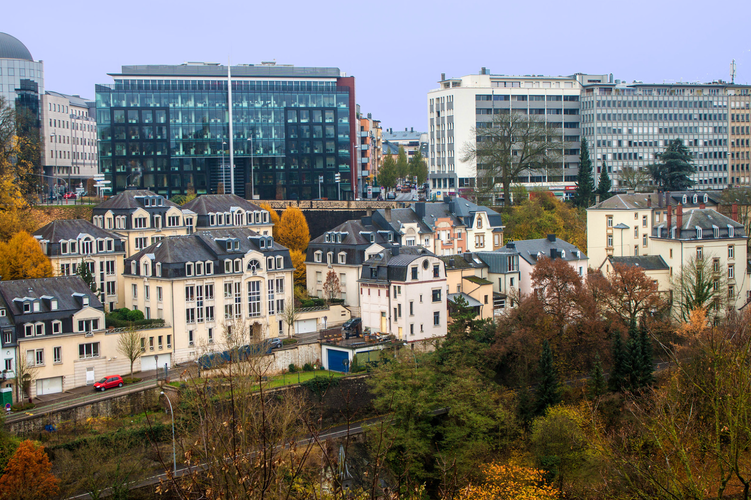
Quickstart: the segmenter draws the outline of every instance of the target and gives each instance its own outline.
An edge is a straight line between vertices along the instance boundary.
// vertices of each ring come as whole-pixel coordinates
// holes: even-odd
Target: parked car
[[[107,389],[123,386],[123,378],[119,375],[111,375],[102,379],[94,384],[94,391],[104,391]]]
[[[344,323],[342,327],[344,331],[345,335],[345,339],[347,339],[351,336],[355,337],[359,337],[362,332],[362,321],[360,317],[354,317]]]
[[[76,194],[73,192],[68,192],[63,195],[63,199],[76,199]]]
[[[283,345],[283,341],[279,338],[268,339],[272,349],[281,348]]]
[[[394,200],[396,198],[396,194],[394,192],[390,192],[386,195],[386,199],[389,200]]]

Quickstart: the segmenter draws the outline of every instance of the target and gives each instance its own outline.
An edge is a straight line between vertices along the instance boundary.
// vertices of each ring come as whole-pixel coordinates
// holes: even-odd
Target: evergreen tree
[[[612,184],[609,176],[607,172],[607,166],[604,160],[603,160],[598,186],[596,192],[600,196],[601,200],[605,199],[609,193],[612,187]]]
[[[88,285],[92,292],[96,293],[97,291],[96,281],[87,264],[82,259],[76,270],[76,275],[80,276],[87,285]]]
[[[587,393],[590,399],[596,399],[604,394],[607,390],[607,384],[600,359],[599,354],[596,354],[594,365],[588,382]]]
[[[635,390],[640,387],[641,369],[639,362],[641,358],[641,346],[639,342],[639,336],[635,321],[632,321],[629,326],[629,338],[626,344],[626,347],[623,366],[626,376],[623,388],[629,390]]]
[[[543,343],[541,356],[539,361],[538,370],[540,381],[537,389],[535,409],[537,415],[543,415],[548,407],[558,404],[561,400],[561,393],[558,379],[558,375],[554,365],[552,352],[549,344],[546,339]]]
[[[644,322],[643,321],[639,330],[638,339],[640,347],[639,372],[639,387],[646,387],[651,385],[655,382],[654,371],[654,363],[651,340]]]
[[[592,173],[592,166],[589,154],[586,138],[581,138],[581,144],[579,168],[577,184],[577,188],[574,199],[574,205],[583,208],[588,208],[592,202],[594,195],[594,181]]]
[[[619,331],[615,335],[612,348],[612,354],[613,362],[610,375],[608,381],[608,389],[615,392],[620,392],[626,387],[628,374],[627,367],[627,354]]]
[[[687,189],[695,184],[691,177],[696,171],[696,167],[691,163],[692,159],[692,155],[681,139],[674,139],[668,146],[664,152],[658,155],[659,162],[648,166],[649,171],[655,184],[663,190],[672,191],[679,191]]]

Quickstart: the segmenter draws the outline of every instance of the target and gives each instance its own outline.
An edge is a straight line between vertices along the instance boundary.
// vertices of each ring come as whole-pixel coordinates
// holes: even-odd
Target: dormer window
[[[209,262],[206,262],[206,274],[208,275],[212,275],[213,273],[213,262]]]
[[[696,238],[698,239],[702,239],[702,228],[701,228],[697,226],[695,227],[696,231]]]
[[[208,214],[209,218],[209,225],[211,226],[215,226],[216,224],[216,215],[212,213],[210,213]]]
[[[29,302],[23,302],[23,312],[26,313],[30,313],[31,311],[31,303]]]
[[[73,254],[77,253],[78,249],[77,251],[78,246],[76,241],[71,241],[70,244],[70,253],[74,253]]]
[[[331,237],[330,233],[326,233],[325,236],[325,242],[329,242],[331,241],[330,239],[330,235]]]
[[[698,196],[699,195],[695,194],[693,196],[693,204],[697,204],[698,200]]]
[[[265,211],[263,213],[263,221],[264,223],[268,223],[269,221],[269,216],[270,216],[269,212]]]
[[[322,252],[320,251],[315,251],[314,254],[314,262],[320,263],[321,261],[322,263]]]
[[[63,242],[65,241],[61,242],[61,254],[64,254],[62,255],[68,254],[68,242]]]
[[[53,298],[53,299],[50,300],[50,310],[54,310],[53,311],[58,309],[58,300]]]
[[[240,259],[235,259],[234,262],[234,271],[235,273],[239,273],[242,272],[242,260]]]
[[[110,238],[107,238],[106,241],[106,248],[107,252],[111,252],[114,251],[114,240]]]
[[[719,231],[719,227],[713,225],[713,237],[717,239],[718,238],[720,237]]]
[[[708,201],[708,196],[709,195],[705,194],[703,196],[703,202],[706,204]]]
[[[273,247],[273,237],[269,236],[267,236],[266,238],[265,236],[266,242],[266,246],[268,249],[272,249]]]
[[[232,251],[233,245],[231,240],[228,240],[225,242],[226,246],[226,250],[228,251]]]
[[[97,239],[97,252],[100,253],[104,252],[105,245],[103,240],[99,239]]]
[[[82,305],[85,306],[89,306],[90,301],[89,296],[85,295],[82,298]]]
[[[327,255],[327,264],[330,265],[333,263],[333,252],[328,252]]]
[[[734,236],[734,226],[730,225],[728,225],[728,236],[729,238],[733,238]]]
[[[267,270],[273,270],[275,267],[275,259],[272,257],[268,257],[267,260]]]
[[[261,238],[259,242],[259,246],[261,249],[265,249],[265,246],[266,242],[265,238]]]
[[[195,274],[198,276],[203,275],[203,270],[204,266],[202,262],[197,262],[195,265]]]
[[[371,233],[370,234],[370,242],[373,243],[375,242],[375,234]]]
[[[561,254],[561,258],[564,259],[565,259],[566,255],[566,251],[565,250],[561,250],[560,252]]]
[[[682,200],[682,202],[684,205],[687,204],[688,197],[686,196],[688,195],[683,195]]]
[[[276,268],[279,269],[283,269],[284,266],[283,261],[283,257],[279,256],[277,256],[276,259]]]
[[[675,239],[676,233],[676,227],[674,226],[670,228],[670,237],[671,239]]]
[[[41,309],[40,304],[38,301],[34,301],[32,306],[33,312],[40,312]]]
[[[156,275],[157,277],[161,277],[162,273],[162,268],[161,263],[156,263],[155,268]]]
[[[346,253],[344,252],[342,252],[338,254],[338,264],[346,264]]]
[[[232,261],[230,260],[225,260],[224,263],[224,271],[227,275],[228,274],[232,272]]]
[[[238,251],[240,248],[239,240],[234,240],[233,245],[234,250]]]
[[[131,273],[129,274],[135,275],[136,273],[136,263],[135,261],[131,261]]]

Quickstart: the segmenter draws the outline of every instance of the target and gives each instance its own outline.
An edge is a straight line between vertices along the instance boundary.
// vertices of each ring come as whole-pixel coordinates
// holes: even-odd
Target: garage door
[[[63,392],[63,381],[62,377],[54,377],[50,378],[37,380],[37,395],[43,395],[59,393]]]
[[[168,354],[160,354],[162,355],[144,356],[141,357],[141,371],[152,371],[157,369],[157,367],[162,370],[164,369],[164,365],[167,364],[168,367],[171,367],[171,356]]]
[[[295,322],[295,333],[298,334],[316,332],[317,330],[317,321],[314,317],[314,319],[303,320],[299,320]]]
[[[344,372],[348,372],[348,364],[347,364],[349,357],[347,352],[333,350],[329,349],[328,352],[328,369],[332,371]]]

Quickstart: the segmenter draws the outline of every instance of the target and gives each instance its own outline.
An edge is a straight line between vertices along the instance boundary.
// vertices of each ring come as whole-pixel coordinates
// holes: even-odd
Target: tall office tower
[[[740,135],[742,121],[730,123],[733,117],[747,116],[749,87],[718,82],[707,84],[644,84],[640,82],[625,84],[617,80],[613,83],[586,86],[582,92],[581,105],[583,133],[590,145],[590,153],[598,173],[604,159],[616,188],[625,188],[619,174],[626,167],[642,169],[654,163],[672,140],[681,139],[691,153],[698,172],[693,176],[697,189],[722,189],[730,185],[748,183],[747,127],[742,130],[745,135]],[[739,133],[736,138],[732,133],[733,129]],[[731,105],[737,110],[731,113]]]
[[[221,189],[247,198],[288,199],[337,198],[336,172],[341,175],[342,198],[354,198],[357,171],[353,156],[356,129],[354,77],[347,77],[336,68],[307,68],[267,62],[255,65],[224,66],[212,63],[186,63],[181,65],[123,66],[121,73],[113,74],[114,84],[96,86],[100,169],[111,182],[113,195],[133,185],[168,197],[193,190],[197,193],[216,193]]]
[[[17,100],[24,100],[28,98],[30,92],[36,96],[36,107],[37,113],[39,105],[38,100],[44,90],[44,70],[42,61],[34,61],[33,57],[24,44],[13,36],[0,32],[0,94],[10,107],[15,107]]]

